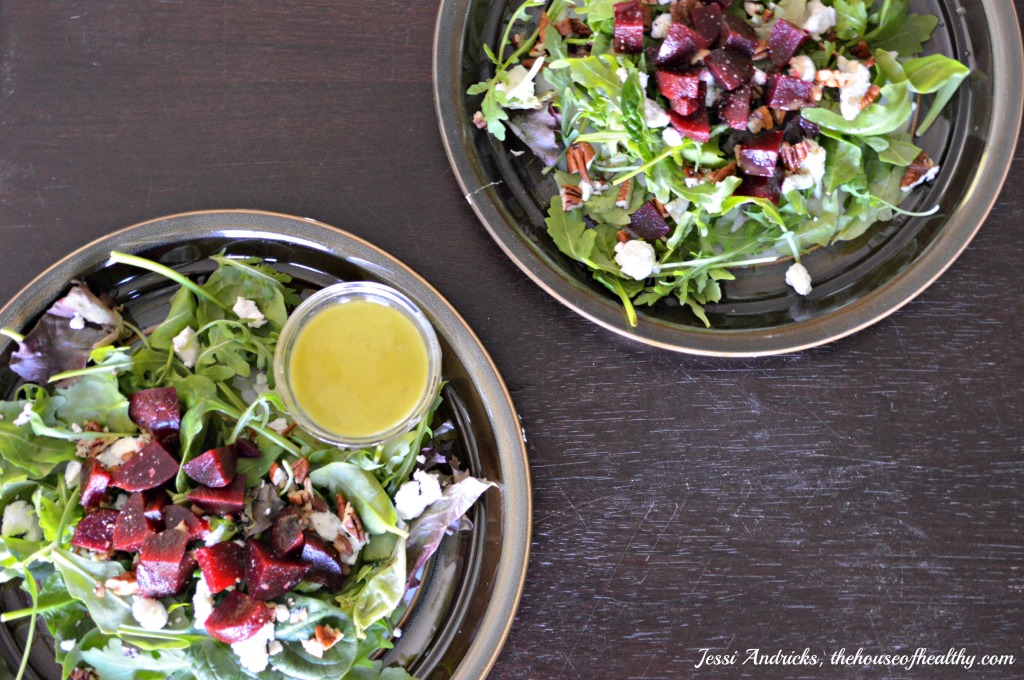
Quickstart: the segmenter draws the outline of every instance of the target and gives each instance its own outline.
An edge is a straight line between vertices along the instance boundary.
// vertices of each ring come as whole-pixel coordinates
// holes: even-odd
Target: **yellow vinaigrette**
[[[311,317],[300,329],[294,342],[288,364],[289,381],[294,400],[310,419],[327,432],[346,438],[365,438],[385,432],[406,420],[418,405],[427,387],[429,376],[429,363],[426,343],[413,321],[400,311],[388,306],[364,300],[354,300],[325,308]]]

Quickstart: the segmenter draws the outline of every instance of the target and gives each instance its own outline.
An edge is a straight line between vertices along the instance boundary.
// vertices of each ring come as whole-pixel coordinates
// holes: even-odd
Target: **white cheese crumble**
[[[502,92],[506,101],[505,108],[514,109],[536,109],[541,107],[542,103],[536,94],[535,85],[535,79],[544,64],[544,58],[538,58],[529,70],[521,65],[516,65],[507,71],[507,83],[497,83],[494,88],[497,92]]]
[[[656,254],[653,245],[640,240],[633,239],[624,243],[616,243],[614,260],[620,267],[623,275],[639,281],[645,280],[653,273],[656,262]]]
[[[645,121],[649,129],[653,129],[665,127],[670,124],[670,116],[662,109],[658,103],[648,98],[645,98]]]
[[[593,186],[589,181],[584,180],[581,181],[579,186],[581,193],[581,198],[584,202],[588,201],[594,192]]]
[[[195,627],[201,630],[205,629],[205,622],[212,612],[213,608],[213,597],[208,585],[204,578],[200,577],[197,583],[195,595],[193,597],[193,602],[195,622]]]
[[[81,468],[82,466],[80,462],[76,461],[70,461],[65,469],[64,476],[67,487],[70,489],[78,487],[80,483]]]
[[[68,652],[72,651],[75,647],[78,642],[74,639],[67,639],[69,640],[64,640],[60,643],[60,647],[63,651]]]
[[[683,140],[681,135],[675,128],[667,127],[662,132],[662,138],[666,145],[673,147],[683,146]]]
[[[267,647],[269,655],[272,656],[279,654],[284,651],[283,645],[278,641],[274,640],[269,642]]]
[[[908,192],[917,187],[936,178],[940,169],[940,165],[935,165],[924,173],[915,181],[911,184],[905,187],[901,187],[901,191]]]
[[[420,516],[429,505],[441,498],[442,494],[438,477],[434,474],[427,473],[421,470],[416,470],[412,478],[400,487],[394,498],[395,507],[399,518],[408,521]]]
[[[649,75],[646,73],[638,72],[638,80],[641,90],[646,91],[649,80]],[[616,75],[622,83],[625,83],[629,75],[629,71],[624,67],[619,67],[616,71]]]
[[[123,463],[126,456],[137,453],[143,447],[145,443],[141,438],[125,437],[115,441],[100,454],[97,456],[97,460],[107,468],[111,468],[119,466]]]
[[[211,546],[224,541],[224,536],[227,530],[227,522],[221,522],[211,531],[210,531],[204,539],[204,544],[207,546]],[[210,518],[206,517],[207,521],[210,522]]]
[[[329,542],[335,541],[339,535],[343,533],[343,526],[342,521],[336,514],[329,512],[313,512],[309,518],[310,525],[317,533],[320,537]]]
[[[7,537],[23,536],[24,540],[35,541],[42,539],[42,534],[33,506],[26,501],[18,500],[11,503],[4,509],[0,531],[0,535]]]
[[[305,651],[312,656],[318,658],[322,658],[326,649],[324,645],[314,638],[302,640],[301,643]]]
[[[832,7],[825,6],[820,0],[811,0],[807,5],[807,16],[803,23],[802,28],[812,35],[815,40],[820,41],[822,35],[835,26],[837,17],[836,10]]]
[[[811,281],[811,277],[807,269],[801,263],[797,262],[790,266],[786,273],[785,280],[799,295],[806,296],[812,291]]]
[[[767,82],[767,72],[763,71],[760,69],[755,68],[754,73],[753,79],[753,83],[757,85],[764,86]]]
[[[290,612],[286,604],[277,604],[275,608],[275,618],[277,622],[287,622],[290,616]]]
[[[231,310],[242,320],[248,321],[246,325],[252,328],[259,328],[266,324],[265,318],[254,301],[244,298],[238,296]]]
[[[806,82],[815,82],[816,68],[811,58],[805,55],[796,55],[789,61],[790,75]]]
[[[827,153],[822,147],[812,140],[804,140],[810,151],[801,163],[798,172],[789,175],[784,179],[781,189],[783,194],[793,190],[802,191],[815,187],[820,195],[820,185],[825,172],[825,168]]]
[[[279,417],[267,423],[267,427],[271,429],[280,434],[283,434],[285,430],[289,427],[288,421],[283,417]]]
[[[861,111],[861,104],[871,85],[871,77],[870,70],[858,61],[846,58],[840,55],[837,62],[840,71],[851,76],[848,84],[840,89],[840,112],[846,120],[855,120]]]
[[[73,316],[68,323],[69,327],[73,330],[81,330],[85,328],[86,322],[85,318],[81,314],[76,311]]]
[[[193,368],[195,365],[200,353],[200,348],[198,343],[195,339],[196,332],[190,326],[183,329],[172,340],[172,345],[175,355],[182,361],[186,368]]]
[[[254,673],[262,672],[269,664],[268,644],[274,639],[275,633],[273,623],[266,623],[251,638],[231,645],[232,650],[239,658],[241,667]]]
[[[158,630],[163,628],[168,622],[168,612],[162,603],[158,600],[136,596],[133,601],[132,606],[132,614],[141,627],[150,630]]]
[[[652,21],[651,33],[651,37],[655,39],[663,39],[668,35],[669,29],[673,23],[671,13],[667,12],[660,15]]]
[[[26,402],[22,409],[22,410],[12,423],[16,428],[31,423],[31,418],[34,412],[32,402]]]

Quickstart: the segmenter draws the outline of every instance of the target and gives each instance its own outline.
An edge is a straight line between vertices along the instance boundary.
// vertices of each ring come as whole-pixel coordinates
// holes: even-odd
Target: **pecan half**
[[[794,173],[799,172],[803,162],[810,153],[810,144],[806,139],[795,145],[792,145],[787,142],[783,142],[780,151],[780,156],[784,166],[789,172]]]
[[[901,182],[901,190],[908,191],[925,182],[932,180],[937,172],[938,166],[928,155],[925,151],[922,151],[908,167]]]
[[[308,476],[309,470],[309,462],[307,458],[301,458],[292,465],[292,470],[294,478],[297,483],[302,484]]]
[[[596,154],[594,148],[588,142],[578,142],[571,145],[566,154],[567,169],[570,174],[580,174],[584,181],[591,182],[588,170]]]
[[[863,110],[875,101],[877,100],[881,93],[880,88],[876,85],[871,85],[866,93],[860,103],[860,110]]]
[[[748,130],[752,133],[756,134],[764,130],[772,130],[774,127],[774,119],[770,110],[767,106],[762,105],[751,113],[748,123]]]
[[[632,184],[632,180],[625,180],[620,186],[617,196],[615,206],[623,209],[628,208]]]
[[[350,536],[351,536],[361,543],[365,542],[366,539],[364,530],[360,519],[356,513],[354,508],[351,504],[347,504],[343,513],[339,515],[342,521],[343,526]]]
[[[712,172],[710,176],[710,181],[717,184],[719,182],[730,176],[735,176],[737,169],[737,163],[734,161],[723,167]]]
[[[563,212],[567,212],[578,209],[582,206],[582,191],[578,185],[562,185],[560,192]]]

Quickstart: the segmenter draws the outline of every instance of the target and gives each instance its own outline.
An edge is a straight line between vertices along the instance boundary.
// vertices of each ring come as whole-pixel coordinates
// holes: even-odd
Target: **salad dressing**
[[[295,400],[308,417],[326,431],[341,437],[371,437],[398,425],[411,415],[428,387],[429,366],[427,345],[413,321],[400,311],[389,306],[366,300],[352,300],[325,308],[311,317],[297,334],[288,364],[289,382]]]

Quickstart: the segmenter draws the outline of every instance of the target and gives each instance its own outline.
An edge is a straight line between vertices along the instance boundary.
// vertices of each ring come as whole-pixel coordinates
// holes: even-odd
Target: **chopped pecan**
[[[69,676],[70,680],[99,680],[99,676],[95,670],[91,668],[84,669],[80,668],[73,668],[71,671]]]
[[[766,106],[762,105],[751,113],[748,123],[748,130],[752,133],[756,134],[764,130],[772,130],[774,127],[774,120],[770,109]]]
[[[343,638],[343,634],[340,630],[335,629],[328,625],[317,625],[314,632],[315,638],[323,647],[326,650],[332,647]]]
[[[794,146],[784,141],[780,150],[780,154],[783,164],[788,171],[794,173],[798,172],[811,150],[810,142],[804,140]]]
[[[901,190],[908,191],[925,182],[930,181],[934,178],[938,170],[938,166],[928,155],[925,151],[922,151],[908,167],[901,182]]]
[[[288,482],[288,476],[284,469],[275,461],[272,464],[269,471],[269,478],[272,484],[276,487],[282,487]]]
[[[342,521],[343,526],[350,536],[351,536],[361,543],[366,542],[365,533],[361,521],[352,504],[347,504],[343,513],[339,515]]]
[[[850,54],[859,59],[868,59],[872,57],[872,52],[866,40],[862,40],[858,43],[849,49]]]
[[[348,538],[339,534],[334,540],[333,545],[342,557],[351,557],[354,553],[351,543]]]
[[[570,18],[569,20],[572,31],[572,35],[580,37],[589,37],[593,35],[592,29],[584,22],[575,18]]]
[[[615,206],[623,209],[628,208],[632,184],[632,180],[625,180],[620,186],[616,199]]]
[[[287,500],[292,504],[298,506],[303,506],[311,502],[312,496],[309,492],[304,489],[289,491],[286,496]]]
[[[625,243],[631,240],[629,233],[625,230],[618,230],[616,236],[618,243]]]
[[[726,177],[735,176],[737,169],[737,163],[734,161],[721,168],[712,172],[710,176],[711,183],[717,183],[725,179]]]
[[[567,18],[552,24],[558,33],[563,37],[571,37],[573,34],[573,29],[570,20]]]
[[[314,511],[319,512],[329,512],[329,507],[325,501],[321,498],[317,496],[313,496],[311,500],[311,504]]]
[[[691,14],[693,8],[701,4],[701,0],[675,0],[671,3],[670,10],[673,22],[678,23],[683,23],[688,25],[692,25]]]
[[[759,40],[755,49],[752,59],[756,61],[767,59],[770,57],[769,44],[766,40]]]
[[[562,204],[562,208],[565,213],[580,208],[582,204],[582,191],[579,186],[567,184],[561,187],[560,193]]]
[[[526,57],[521,60],[520,63],[523,67],[529,69],[533,67],[537,59],[534,57]]]
[[[124,596],[137,594],[139,590],[135,572],[131,571],[126,571],[120,575],[107,579],[104,584],[106,590],[120,596]]]
[[[566,154],[567,169],[570,174],[580,174],[584,181],[591,182],[588,170],[596,154],[594,148],[588,142],[578,142],[571,144]]]
[[[827,87],[840,88],[846,87],[851,84],[853,75],[840,71],[828,69],[817,70],[815,77],[817,82]]]
[[[302,484],[308,476],[309,470],[309,463],[308,459],[303,457],[298,459],[292,466],[292,470],[294,478],[297,483]]]
[[[656,197],[651,199],[652,202],[662,217],[668,217],[669,213],[666,207]]]
[[[813,101],[817,102],[821,100],[823,93],[823,86],[817,83],[814,83],[811,88],[811,96]]]
[[[771,21],[774,17],[774,9],[765,9],[761,14],[762,22],[767,22]]]
[[[862,111],[875,101],[877,100],[881,93],[880,88],[876,85],[871,85],[867,92],[861,101],[860,108]]]

